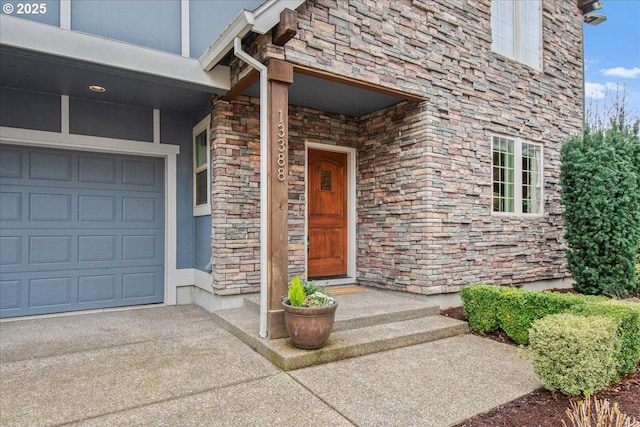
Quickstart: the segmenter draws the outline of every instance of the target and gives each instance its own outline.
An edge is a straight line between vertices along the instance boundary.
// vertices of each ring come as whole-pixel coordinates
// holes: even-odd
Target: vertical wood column
[[[288,287],[288,139],[288,87],[293,81],[293,68],[292,64],[279,60],[271,59],[268,64],[268,109],[269,113],[268,160],[268,232],[269,251],[267,265],[267,294],[268,303],[267,334],[270,339],[282,338],[288,336],[284,323],[284,315],[281,305],[281,300]]]

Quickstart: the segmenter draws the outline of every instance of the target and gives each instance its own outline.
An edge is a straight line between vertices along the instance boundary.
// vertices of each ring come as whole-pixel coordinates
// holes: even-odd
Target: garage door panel
[[[158,182],[158,171],[155,163],[149,160],[137,159],[128,159],[123,161],[123,167],[122,182],[127,185],[156,186]]]
[[[78,277],[78,302],[82,304],[91,303],[99,303],[109,301],[116,303],[116,275],[88,275]]]
[[[7,149],[2,151],[2,155],[0,157],[0,177],[5,178],[22,178],[22,152],[15,150],[11,149]]]
[[[13,266],[20,265],[22,261],[22,253],[21,248],[22,238],[15,236],[2,236],[0,239],[0,265],[5,266]]]
[[[157,251],[157,241],[155,235],[131,235],[123,237],[123,260],[127,261],[142,260],[156,260],[158,256]]]
[[[37,180],[45,180],[70,181],[72,176],[72,154],[68,153],[53,153],[49,151],[42,152],[36,151],[30,151],[29,174],[29,178]]]
[[[72,247],[72,236],[66,235],[60,236],[33,236],[29,238],[29,262],[32,266],[36,264],[65,263],[70,263],[74,261],[71,255]]]
[[[0,195],[0,220],[5,221],[17,221],[21,220],[21,215],[22,211],[21,206],[22,201],[21,193],[11,192],[2,192]]]
[[[116,222],[116,206],[117,198],[113,196],[78,195],[78,204],[79,208],[78,213],[78,222],[97,221],[102,222],[106,221],[111,222]]]
[[[162,302],[164,294],[164,172],[162,159],[27,148],[0,145],[3,169],[0,181],[0,271],[2,278],[0,289],[0,317],[24,315]]]
[[[10,310],[19,311],[21,304],[21,280],[0,280],[0,310]]]
[[[95,262],[104,262],[109,261],[116,262],[116,235],[83,235],[78,237],[78,260],[80,263]]]
[[[71,277],[58,277],[56,278],[46,278],[34,279],[29,281],[29,307],[40,307],[51,306],[70,305],[72,301],[71,290]]]
[[[117,164],[115,160],[111,158],[88,155],[80,155],[78,162],[78,181],[82,183],[116,184],[117,169],[116,168]]]
[[[136,300],[152,298],[155,293],[157,292],[156,285],[158,281],[159,272],[130,273],[125,273],[122,280],[123,286],[122,291],[123,295],[122,296],[123,300],[129,300],[136,299]]]
[[[155,223],[157,219],[156,217],[157,209],[157,199],[153,197],[123,197],[123,222],[133,222],[138,223],[142,222],[151,223]]]
[[[71,221],[71,205],[72,197],[68,194],[55,194],[31,193],[29,196],[29,221]]]

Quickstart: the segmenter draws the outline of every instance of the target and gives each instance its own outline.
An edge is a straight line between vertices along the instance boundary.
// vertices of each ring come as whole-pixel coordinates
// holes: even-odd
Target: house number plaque
[[[277,159],[276,159],[278,168],[277,171],[277,179],[282,182],[285,180],[286,176],[287,152],[286,135],[286,131],[285,127],[283,123],[283,113],[282,108],[278,110],[279,117],[279,121],[277,127],[277,140],[278,148]]]

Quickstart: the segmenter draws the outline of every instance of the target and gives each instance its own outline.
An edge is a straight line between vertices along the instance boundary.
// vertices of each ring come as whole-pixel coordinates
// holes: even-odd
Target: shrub
[[[472,329],[478,333],[483,335],[487,333],[495,332],[500,327],[497,316],[499,300],[500,295],[507,289],[499,286],[479,284],[463,288],[460,292],[460,296],[463,303],[463,310]]]
[[[481,334],[486,334],[501,329],[505,331],[509,337],[519,344],[528,344],[528,332],[533,322],[548,315],[564,312],[573,306],[583,304],[588,301],[598,301],[606,299],[579,295],[548,292],[535,292],[512,287],[503,287],[491,285],[475,285],[463,289],[460,294],[463,302],[463,309],[472,329]]]
[[[636,129],[632,130],[627,126],[620,126],[614,119],[607,130],[586,131],[583,137],[571,139],[563,145],[561,153],[562,164],[560,178],[562,190],[562,202],[566,208],[563,214],[566,230],[568,267],[575,281],[575,287],[580,293],[624,297],[637,294],[639,290],[635,266],[640,242],[640,143]]]
[[[558,390],[569,395],[578,395],[584,393],[593,393],[606,387],[619,379],[617,357],[621,346],[620,339],[617,335],[618,325],[615,320],[601,316],[591,316],[587,317],[564,313],[548,316],[533,323],[530,333],[530,345],[533,368],[545,387],[550,390]]]
[[[640,303],[634,303],[629,301],[611,300],[595,304],[590,304],[575,306],[571,309],[571,312],[582,315],[593,316],[604,316],[611,319],[616,322],[617,328],[617,334],[621,341],[621,347],[617,356],[618,364],[618,373],[621,375],[634,371],[640,359]]]
[[[520,345],[526,345],[529,341],[529,330],[532,326],[533,322],[546,316],[563,312],[575,305],[583,304],[585,301],[585,296],[572,294],[545,292],[535,292],[511,288],[501,295],[497,316],[499,321],[500,328],[505,331],[510,338]]]
[[[585,400],[575,401],[570,401],[570,407],[565,411],[569,419],[572,427],[640,427],[640,421],[621,412],[617,403],[614,403],[612,407],[607,399],[594,399],[592,404],[591,396],[589,394]],[[563,426],[567,427],[566,421],[562,420]]]

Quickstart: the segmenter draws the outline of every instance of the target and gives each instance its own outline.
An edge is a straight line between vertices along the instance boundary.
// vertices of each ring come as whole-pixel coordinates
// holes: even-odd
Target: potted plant
[[[299,276],[295,276],[290,283],[287,295],[283,299],[282,305],[284,310],[285,325],[294,346],[305,349],[315,349],[323,347],[327,342],[333,328],[336,310],[338,305],[337,301],[329,295],[325,289],[310,281],[302,280]]]

